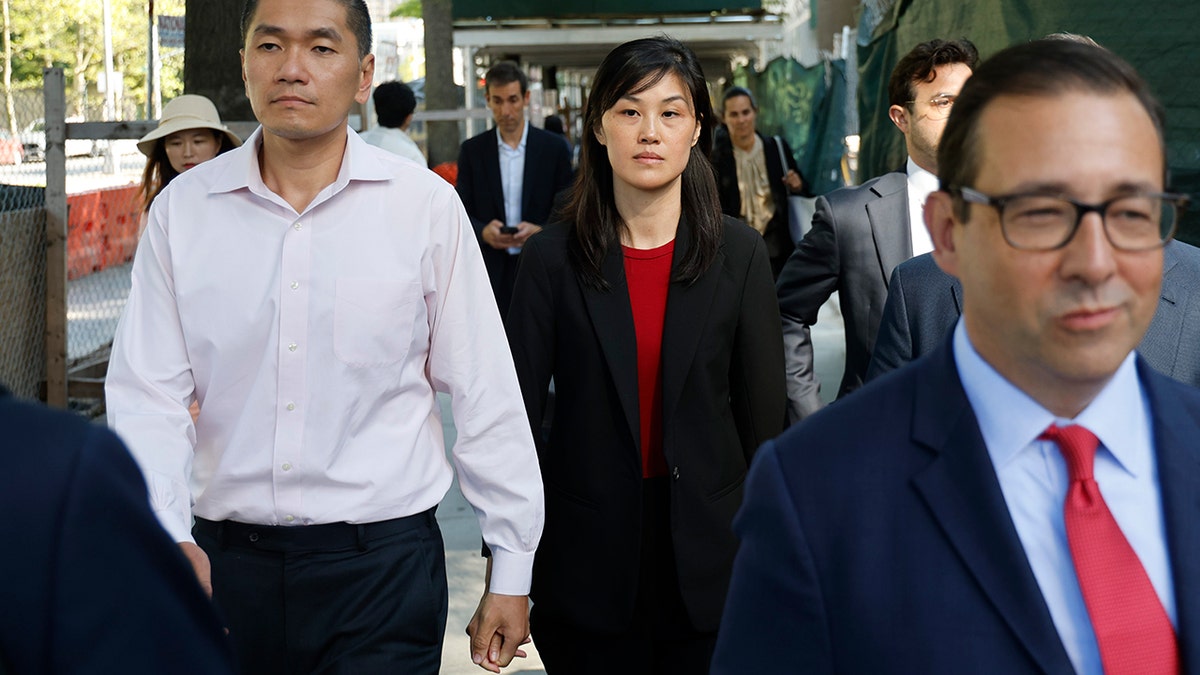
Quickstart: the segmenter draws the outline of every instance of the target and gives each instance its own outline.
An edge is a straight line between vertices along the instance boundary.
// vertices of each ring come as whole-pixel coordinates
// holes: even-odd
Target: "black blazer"
[[[146,485],[135,462],[114,434],[73,414],[15,400],[0,388],[0,547],[0,607],[0,672],[54,675],[78,673],[234,673],[233,656],[211,604],[202,591],[191,567],[150,510]]]
[[[497,131],[494,127],[465,141],[460,148],[456,188],[474,228],[502,318],[507,312],[515,280],[518,257],[484,243],[481,237],[482,230],[491,220],[507,221],[501,180]],[[521,219],[537,225],[549,223],[557,194],[569,186],[572,176],[569,152],[561,137],[529,125],[523,179]]]
[[[974,413],[961,385],[948,336],[929,356],[864,387],[860,392],[806,420],[760,450],[748,480],[745,504],[735,527],[742,541],[711,672],[715,675],[754,673],[870,674],[901,673],[952,675],[981,673],[1073,675],[1073,670],[1016,531]],[[1139,358],[1138,374],[1150,405],[1167,549],[1176,600],[1178,641],[1184,673],[1200,672],[1200,474],[1200,391],[1160,375]]]
[[[955,325],[961,313],[962,289],[958,280],[942,271],[929,253],[899,264],[893,272],[867,378],[868,381],[899,367],[934,349]],[[1149,365],[1161,373],[1185,383],[1200,386],[1200,277],[1200,249],[1179,241],[1172,241],[1164,248],[1163,275],[1160,296],[1155,315],[1137,350]]]
[[[580,284],[567,248],[574,226],[556,225],[531,238],[526,245],[506,326],[528,414],[537,439],[551,376],[555,384],[555,411],[548,442],[539,442],[539,460],[545,486],[546,520],[534,567],[532,598],[550,612],[576,624],[606,631],[632,621],[639,568],[642,487],[636,339],[621,250],[615,245],[602,265],[610,289],[604,292]],[[693,284],[670,283],[662,342],[664,452],[670,473],[672,538],[683,600],[697,630],[716,630],[737,545],[730,524],[741,502],[743,478],[756,447],[783,429],[785,408],[781,335],[766,250],[761,237],[742,222],[726,218],[724,241],[711,267]],[[675,268],[690,244],[690,227],[680,222],[674,253]]]
[[[787,161],[787,168],[782,164],[776,139],[756,132],[763,144],[765,164],[776,210],[763,235],[772,264],[773,273],[777,274],[795,246],[789,231],[789,193],[783,182],[783,177],[787,169],[795,170],[803,182],[802,194],[808,194],[808,185],[799,170],[790,147],[781,137]],[[732,144],[726,127],[721,126],[715,136],[712,157],[722,211],[727,215],[737,218],[741,217],[741,199]]]

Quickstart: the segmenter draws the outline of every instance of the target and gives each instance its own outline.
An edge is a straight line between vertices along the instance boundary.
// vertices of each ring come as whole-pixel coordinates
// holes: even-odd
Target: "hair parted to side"
[[[416,98],[414,92],[407,84],[397,81],[388,81],[380,84],[373,93],[373,98],[378,122],[381,126],[393,128],[400,128],[406,119],[413,113],[416,107]]]
[[[744,96],[748,98],[751,108],[756,111],[758,110],[757,102],[752,92],[747,88],[740,86],[734,86],[727,89],[722,96],[722,111],[724,111],[725,104],[730,99],[739,96]]]
[[[1164,160],[1163,169],[1164,183],[1167,175],[1163,109],[1145,82],[1132,66],[1114,53],[1102,47],[1078,41],[1054,38],[1038,40],[1006,48],[985,61],[965,83],[955,102],[938,147],[938,164],[941,189],[972,186],[980,170],[979,122],[985,109],[997,98],[1019,96],[1053,98],[1072,91],[1112,95],[1125,93],[1134,96],[1146,111],[1155,126]],[[960,201],[956,206],[960,220],[967,221],[968,205]]]
[[[608,286],[601,273],[602,263],[611,246],[618,246],[620,229],[625,227],[617,211],[614,193],[613,171],[605,147],[601,145],[595,133],[601,127],[603,114],[616,105],[623,96],[645,91],[669,75],[677,76],[690,95],[690,103],[701,126],[700,138],[691,149],[688,162],[681,176],[682,221],[692,231],[691,243],[673,279],[691,284],[711,265],[717,254],[722,236],[722,215],[713,171],[708,159],[712,146],[712,131],[715,120],[704,74],[695,54],[679,41],[664,35],[630,41],[616,47],[604,59],[596,72],[584,114],[581,157],[577,178],[568,201],[560,215],[575,224],[574,237],[570,244],[572,258],[581,282],[604,291]]]
[[[371,17],[364,0],[332,0],[346,8],[346,22],[349,29],[355,36],[359,61],[371,53],[373,43]],[[260,0],[246,0],[243,9],[241,19],[241,40],[244,47],[246,42],[253,17]]]
[[[143,171],[140,191],[144,211],[148,211],[153,201],[163,190],[166,186],[180,174],[171,164],[166,154],[166,147],[165,138],[159,138],[156,143],[153,152],[147,160]],[[204,129],[212,133],[218,145],[217,156],[235,148],[228,135],[216,130]]]
[[[515,82],[519,82],[521,94],[524,95],[528,89],[528,77],[516,62],[505,60],[492,65],[485,74],[485,94],[490,92],[492,86],[503,86]]]
[[[961,63],[974,70],[979,62],[978,52],[973,43],[964,38],[950,41],[939,39],[935,39],[919,44],[901,58],[891,73],[888,86],[889,105],[905,106],[914,98],[914,83],[929,81],[934,74],[934,69],[943,65]]]

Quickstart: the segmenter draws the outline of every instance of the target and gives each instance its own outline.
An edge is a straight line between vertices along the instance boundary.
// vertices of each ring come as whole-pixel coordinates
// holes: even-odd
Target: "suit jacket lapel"
[[[485,158],[484,165],[486,173],[486,187],[491,193],[495,213],[499,214],[498,220],[506,221],[506,213],[500,167],[500,160],[498,147],[499,139],[499,132],[497,128],[493,128],[489,140],[484,146]]]
[[[977,422],[958,378],[949,337],[931,357],[930,364],[921,374],[914,397],[913,440],[936,454],[932,462],[913,477],[913,482],[956,552],[1008,626],[1045,673],[1070,673],[1074,671],[1052,620],[1010,516]]]
[[[634,443],[640,453],[640,432],[636,334],[624,269],[623,256],[619,243],[614,242],[602,264],[602,275],[610,286],[605,292],[587,286],[583,287],[584,299],[599,343],[602,349]]]
[[[895,266],[912,257],[912,247],[908,213],[907,180],[904,174],[895,174],[896,178],[885,182],[881,181],[875,185],[874,189],[879,198],[867,203],[866,209],[878,255],[884,287],[886,287]]]
[[[723,250],[719,250],[715,259],[702,276],[690,285],[675,281],[670,284],[665,316],[661,358],[663,378],[663,407],[664,423],[671,419],[682,392],[701,337],[704,331],[724,260]],[[692,229],[682,218],[677,230],[672,265],[672,275],[677,270],[684,255],[692,244]]]
[[[1138,347],[1138,352],[1145,356],[1158,367],[1163,374],[1186,381],[1191,373],[1176,373],[1176,367],[1181,344],[1180,337],[1184,330],[1184,323],[1189,296],[1188,284],[1177,276],[1170,273],[1179,261],[1176,250],[1171,244],[1164,249],[1163,273],[1160,299],[1157,305],[1155,316]]]
[[[1143,359],[1139,358],[1139,373],[1150,403],[1161,497],[1166,531],[1167,547],[1174,586],[1177,617],[1177,636],[1185,671],[1192,673],[1200,662],[1200,456],[1195,449],[1195,439],[1200,431],[1196,422],[1197,411],[1188,409],[1177,396],[1172,396],[1159,377]]]

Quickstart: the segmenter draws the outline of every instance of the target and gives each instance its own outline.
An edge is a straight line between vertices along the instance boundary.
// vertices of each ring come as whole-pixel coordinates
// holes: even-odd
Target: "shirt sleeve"
[[[169,197],[164,193],[153,204],[133,262],[131,291],[114,338],[106,381],[106,404],[108,424],[127,444],[143,472],[149,489],[152,508],[163,526],[177,542],[191,541],[192,503],[188,480],[196,434],[188,407],[194,399],[194,384],[175,298],[172,260],[164,215]]]
[[[431,275],[436,293],[427,297],[431,326],[429,373],[435,389],[450,393],[457,437],[452,453],[462,492],[478,515],[484,540],[492,552],[491,592],[508,595],[528,595],[532,577],[533,558],[542,531],[544,519],[543,489],[536,452],[508,344],[480,252],[464,207],[448,187],[434,198],[445,202],[433,206],[432,240],[424,272]]]

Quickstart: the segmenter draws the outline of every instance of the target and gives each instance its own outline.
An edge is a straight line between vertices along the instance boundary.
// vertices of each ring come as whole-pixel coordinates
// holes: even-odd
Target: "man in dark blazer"
[[[906,364],[935,349],[953,328],[962,312],[962,288],[957,279],[943,272],[929,254],[924,254],[898,265],[893,272],[867,378],[867,382]],[[1164,249],[1162,290],[1154,318],[1137,350],[1149,365],[1163,374],[1185,383],[1200,387],[1200,279],[1200,249],[1180,241],[1171,241]]]
[[[529,124],[524,113],[530,97],[527,76],[512,61],[501,61],[485,74],[485,92],[496,126],[465,141],[460,148],[456,188],[477,235],[501,317],[507,314],[516,273],[518,255],[525,242],[548,222],[554,208],[556,195],[571,184],[570,153],[561,138]]]
[[[939,147],[941,190],[931,195],[924,209],[939,266],[962,281],[963,316],[952,334],[924,359],[871,383],[854,396],[806,420],[759,450],[747,481],[746,499],[734,527],[742,540],[711,673],[1082,673],[1176,673],[1200,670],[1200,449],[1200,392],[1155,372],[1134,352],[1158,306],[1164,241],[1171,237],[1182,198],[1164,193],[1165,155],[1161,109],[1131,66],[1100,47],[1062,41],[1037,41],[1005,49],[982,64],[960,93]]]
[[[234,673],[233,658],[220,624],[192,569],[151,511],[142,475],[120,441],[106,428],[69,413],[15,400],[0,386],[0,540],[5,548],[0,561],[0,672],[19,674],[124,673]]]
[[[757,104],[752,93],[744,87],[730,87],[723,95],[723,124],[715,133],[712,158],[722,210],[726,214],[742,220],[760,232],[766,243],[774,278],[778,277],[780,270],[795,246],[789,228],[789,195],[806,193],[806,185],[789,145],[779,136],[767,137],[756,130]],[[754,190],[754,171],[747,176],[739,176],[739,155],[745,156],[749,162],[762,162],[757,175],[764,175],[770,192],[772,213],[765,220],[757,210],[758,204],[749,205],[743,200],[742,189]]]
[[[838,395],[843,396],[861,386],[867,370],[892,268],[913,255],[932,248],[918,211],[926,195],[936,187],[938,141],[954,98],[978,61],[977,49],[967,40],[934,40],[919,44],[899,61],[889,80],[890,118],[904,136],[909,159],[903,172],[886,173],[859,186],[836,190],[817,199],[812,226],[784,266],[777,283],[785,344],[790,419],[793,423],[820,408],[819,385],[814,376],[810,327],[816,322],[819,308],[837,291],[845,330],[845,368]]]

